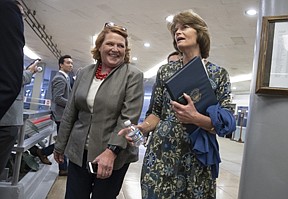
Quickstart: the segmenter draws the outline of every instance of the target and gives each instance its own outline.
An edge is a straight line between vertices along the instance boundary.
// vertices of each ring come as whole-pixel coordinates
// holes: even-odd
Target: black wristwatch
[[[107,148],[111,150],[115,155],[118,155],[122,149],[121,148],[121,147],[114,145],[112,145],[108,144]]]

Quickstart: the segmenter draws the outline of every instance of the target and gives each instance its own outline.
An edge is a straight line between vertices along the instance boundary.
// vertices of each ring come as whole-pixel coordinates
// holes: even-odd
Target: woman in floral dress
[[[233,115],[224,107],[229,107],[230,102],[230,82],[228,73],[225,69],[216,65],[206,61],[206,59],[209,55],[210,45],[210,39],[207,25],[201,17],[192,11],[184,11],[174,16],[173,22],[169,28],[173,37],[173,41],[175,49],[181,52],[183,56],[179,61],[163,65],[158,71],[153,92],[152,107],[152,113],[147,116],[143,123],[138,125],[138,128],[145,134],[153,130],[152,136],[147,148],[143,163],[141,178],[142,199],[209,199],[216,198],[216,178],[218,174],[218,168],[220,161],[218,146],[216,138],[216,134],[222,136],[232,132],[235,128],[235,121]],[[203,58],[212,87],[219,102],[220,107],[214,105],[209,108],[218,113],[224,111],[228,123],[223,125],[222,117],[212,118],[208,110],[206,116],[197,111],[189,95],[183,95],[189,104],[183,105],[171,100],[163,83],[195,56],[200,56]],[[212,161],[205,154],[204,163],[202,154],[199,155],[192,143],[199,141],[202,137],[208,138],[209,149],[207,153],[211,155]],[[189,132],[186,128],[185,124],[193,124],[199,127],[197,132]],[[124,130],[118,134],[126,134]],[[126,139],[130,142],[132,141],[126,136]]]

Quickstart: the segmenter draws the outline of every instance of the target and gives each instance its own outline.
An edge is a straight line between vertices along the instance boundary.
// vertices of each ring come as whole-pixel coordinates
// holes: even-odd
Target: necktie
[[[69,76],[65,79],[67,79],[67,83],[69,86],[70,87],[71,87],[70,83],[70,79]]]

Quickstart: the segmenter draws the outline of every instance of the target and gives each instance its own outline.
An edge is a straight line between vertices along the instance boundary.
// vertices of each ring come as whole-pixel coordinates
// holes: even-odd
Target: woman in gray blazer
[[[69,159],[68,174],[65,198],[91,198],[110,198],[116,198],[121,188],[123,180],[130,163],[138,160],[138,148],[128,145],[124,137],[117,135],[118,131],[124,127],[124,121],[129,119],[133,123],[137,123],[140,116],[144,98],[143,85],[143,73],[133,66],[129,65],[130,50],[128,46],[128,36],[126,28],[110,23],[106,23],[102,31],[98,36],[92,54],[97,63],[84,67],[78,74],[62,118],[54,152],[54,158],[58,163],[63,161],[64,152]],[[97,168],[94,174],[88,172],[87,167],[88,160]]]

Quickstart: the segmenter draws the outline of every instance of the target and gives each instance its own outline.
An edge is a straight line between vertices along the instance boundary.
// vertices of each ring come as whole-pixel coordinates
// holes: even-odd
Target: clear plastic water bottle
[[[40,73],[43,71],[43,68],[40,66],[37,67],[37,72]]]
[[[138,147],[142,144],[144,143],[145,139],[142,133],[138,128],[133,125],[132,124],[130,120],[128,120],[124,122],[124,124],[125,126],[130,128],[131,130],[128,134],[128,136],[132,138],[134,145],[134,146]]]

